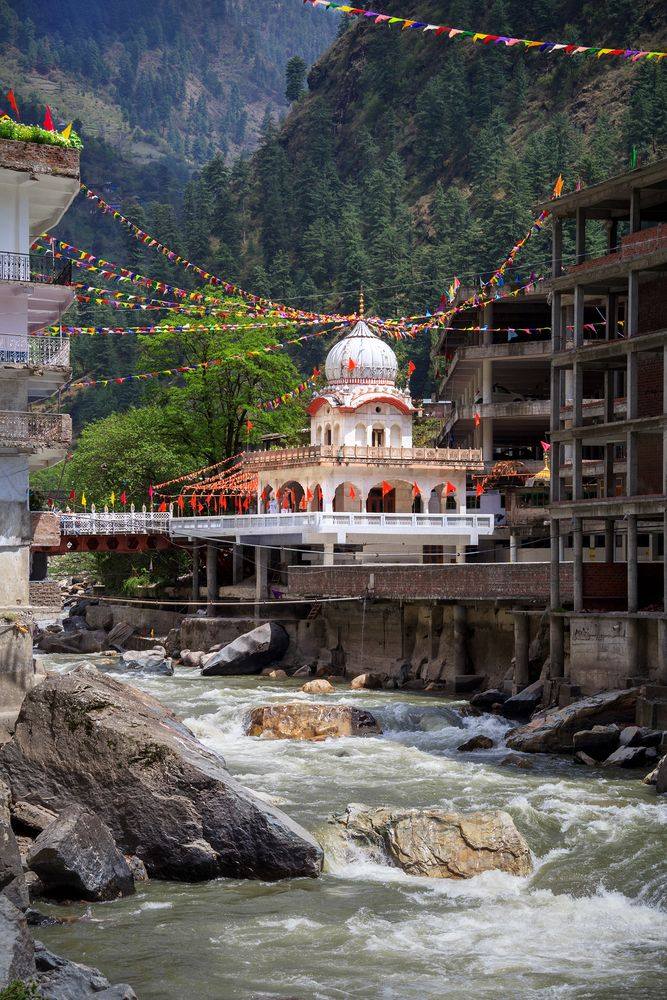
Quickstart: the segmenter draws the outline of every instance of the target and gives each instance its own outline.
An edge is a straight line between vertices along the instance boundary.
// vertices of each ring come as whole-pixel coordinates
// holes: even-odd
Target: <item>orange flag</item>
[[[348,495],[350,499],[356,499],[356,492],[353,485],[350,485],[350,487]]]
[[[476,494],[479,498],[484,492],[484,488],[482,484],[478,483],[476,486]]]
[[[420,495],[420,490],[417,483],[415,481],[412,486],[412,494],[414,498],[415,498]]]
[[[410,360],[407,367],[409,377],[416,369],[416,365]]]
[[[353,371],[356,367],[356,364],[354,360],[350,357],[348,360],[347,367],[349,371]]]
[[[387,481],[382,481],[381,486],[382,498],[393,491],[393,487]]]
[[[20,121],[20,115],[19,110],[13,89],[10,89],[7,94],[7,100],[10,106],[14,112],[16,116],[17,121]]]
[[[446,495],[451,495],[455,493],[456,491],[456,487],[451,482],[447,481],[446,484]]]
[[[310,488],[307,488],[306,495],[306,500],[308,501],[312,501],[314,497],[314,496]]]
[[[476,428],[480,426],[481,420],[479,413],[476,412],[474,415],[473,420],[474,425]]]
[[[177,503],[180,510],[183,511],[185,506],[185,501],[183,495],[179,495],[178,500],[177,498]]]
[[[162,501],[159,506],[158,509],[159,512],[166,512],[167,508],[167,505],[165,501]]]
[[[247,432],[249,432],[253,429],[254,425],[253,422],[248,419],[246,422],[246,428]]]

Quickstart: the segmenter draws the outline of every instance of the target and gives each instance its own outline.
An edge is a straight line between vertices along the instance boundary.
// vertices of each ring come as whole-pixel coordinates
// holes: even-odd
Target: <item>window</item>
[[[372,430],[372,436],[371,441],[372,447],[384,447],[384,429],[375,427]]]
[[[423,545],[423,564],[442,564],[444,561],[444,547],[435,545]]]
[[[457,504],[455,496],[451,495],[446,497],[446,511],[457,511]]]
[[[480,509],[480,497],[473,494],[466,494],[466,510],[476,510]]]
[[[330,426],[325,427],[325,445],[331,446],[332,442],[332,431]]]
[[[594,546],[597,548],[604,548],[605,544],[605,538],[604,534],[595,534],[594,537]]]

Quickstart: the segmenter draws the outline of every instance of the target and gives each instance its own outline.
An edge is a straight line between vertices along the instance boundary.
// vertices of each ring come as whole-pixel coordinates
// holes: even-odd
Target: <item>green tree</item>
[[[287,63],[285,73],[285,96],[288,102],[292,103],[298,100],[305,91],[305,78],[307,66],[303,59],[299,55],[294,55]]]

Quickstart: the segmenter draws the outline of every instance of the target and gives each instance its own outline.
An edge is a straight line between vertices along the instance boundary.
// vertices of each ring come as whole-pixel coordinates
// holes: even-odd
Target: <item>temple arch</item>
[[[390,439],[390,443],[392,448],[400,448],[402,443],[402,432],[400,424],[394,424],[391,426]]]
[[[334,495],[333,506],[334,512],[348,512],[359,513],[362,509],[362,503],[363,493],[359,486],[349,481],[337,484]]]
[[[390,479],[379,483],[371,487],[366,497],[366,511],[370,513],[412,513],[414,500],[412,483],[401,479]],[[387,485],[391,487],[389,491],[385,490]]]
[[[294,513],[305,509],[305,490],[301,484],[295,480],[289,480],[282,484],[279,490],[279,507],[280,511],[288,511]]]

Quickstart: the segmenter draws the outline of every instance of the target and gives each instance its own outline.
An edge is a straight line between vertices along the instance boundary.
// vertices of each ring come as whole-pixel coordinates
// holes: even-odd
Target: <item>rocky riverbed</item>
[[[57,953],[100,968],[112,982],[129,982],[142,1000],[180,1000],[187,995],[208,998],[298,997],[307,1000],[502,997],[614,998],[629,994],[659,997],[667,968],[664,945],[667,930],[667,802],[625,771],[578,766],[570,759],[512,752],[510,765],[503,738],[512,723],[494,715],[468,716],[464,703],[401,692],[338,689],[325,700],[372,712],[383,734],[319,741],[257,738],[245,735],[249,711],[263,706],[324,700],[299,690],[303,681],[199,676],[199,671],[177,667],[174,676],[125,676],[173,709],[208,747],[222,753],[233,776],[277,806],[316,837],[326,850],[323,875],[274,882],[220,878],[201,883],[137,882],[135,895],[110,902],[52,906],[40,903],[40,909],[81,918],[74,923],[38,929],[40,938]],[[450,812],[505,810],[532,851],[532,874],[488,871],[468,881],[409,875],[376,853],[342,840],[331,815],[344,813],[350,803],[406,810],[428,807]],[[481,734],[495,740],[493,748],[461,753],[456,747]],[[63,670],[86,657],[47,656],[45,665]]]

